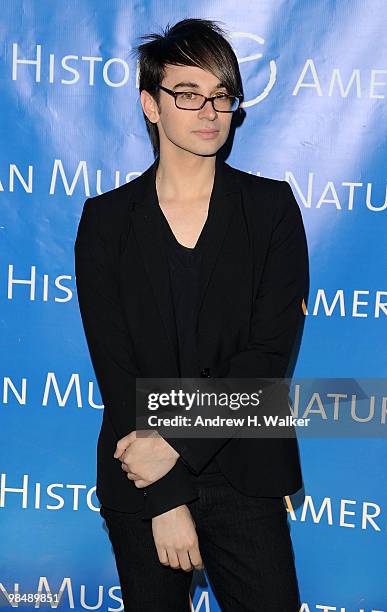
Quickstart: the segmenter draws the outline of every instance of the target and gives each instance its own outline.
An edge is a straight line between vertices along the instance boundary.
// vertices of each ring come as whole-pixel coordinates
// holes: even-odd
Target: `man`
[[[79,305],[89,349],[105,408],[98,442],[97,465],[97,494],[113,546],[125,608],[129,611],[189,611],[189,591],[193,568],[204,568],[222,611],[296,612],[300,605],[293,553],[282,496],[296,492],[303,485],[296,439],[191,438],[165,439],[155,430],[136,436],[135,417],[135,378],[204,377],[286,377],[303,322],[302,302],[308,292],[308,262],[306,240],[300,210],[287,182],[249,175],[226,164],[218,153],[228,139],[232,121],[244,97],[237,58],[215,22],[187,18],[139,47],[141,105],[157,160],[139,177],[127,184],[85,201],[74,250]]]

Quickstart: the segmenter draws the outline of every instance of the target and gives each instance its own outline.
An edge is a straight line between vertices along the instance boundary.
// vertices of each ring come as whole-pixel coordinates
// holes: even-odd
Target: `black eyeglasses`
[[[157,87],[174,97],[176,107],[185,110],[199,110],[203,108],[207,101],[211,101],[213,107],[216,112],[225,112],[227,113],[234,112],[238,109],[243,98],[242,96],[234,96],[222,93],[216,95],[211,97],[207,97],[201,94],[189,91],[179,92],[169,89],[161,85]]]

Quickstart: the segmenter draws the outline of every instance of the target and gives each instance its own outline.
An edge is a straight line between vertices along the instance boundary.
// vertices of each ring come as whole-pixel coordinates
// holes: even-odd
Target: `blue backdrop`
[[[1,1],[0,120],[2,137],[0,176],[1,207],[0,234],[1,371],[0,598],[6,608],[5,592],[35,593],[39,589],[63,590],[62,609],[120,610],[122,601],[113,555],[95,495],[96,446],[103,408],[89,357],[76,298],[73,247],[84,199],[111,189],[141,174],[153,160],[140,105],[135,60],[129,53],[140,37],[189,16],[220,20],[239,59],[245,94],[246,120],[237,131],[228,164],[246,171],[290,182],[302,212],[309,243],[311,283],[305,330],[295,376],[309,378],[386,379],[387,367],[386,208],[386,106],[387,84],[386,0],[293,0],[176,2],[172,1],[50,2]],[[387,501],[386,444],[383,436],[299,440],[306,491],[287,500],[289,517],[303,604],[302,611],[374,612],[387,610],[387,555],[385,510]],[[197,612],[220,610],[201,573],[196,573],[192,589],[193,609]],[[387,404],[375,411],[375,417],[385,426]]]

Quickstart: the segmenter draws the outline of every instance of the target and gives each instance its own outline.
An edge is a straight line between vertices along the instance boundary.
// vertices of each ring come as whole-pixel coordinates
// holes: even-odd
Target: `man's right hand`
[[[203,569],[204,567],[200,553],[198,539],[193,519],[187,505],[181,505],[155,517],[152,518],[152,528],[154,540],[160,562],[164,565],[177,569],[181,568],[185,571],[190,571],[194,569]]]

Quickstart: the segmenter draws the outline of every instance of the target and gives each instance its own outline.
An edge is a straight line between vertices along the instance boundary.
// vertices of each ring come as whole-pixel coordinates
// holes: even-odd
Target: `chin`
[[[214,149],[216,150],[208,150],[204,151],[204,150],[197,154],[204,156],[212,156],[216,155],[219,149],[219,148]]]
[[[194,151],[192,151],[198,155],[207,156],[211,156],[216,155],[218,151],[221,147],[219,144],[211,143],[211,145],[209,144],[206,146],[201,146]]]
[[[223,143],[212,141],[214,142],[207,142],[197,143],[193,146],[191,142],[189,146],[188,144],[180,143],[174,142],[178,147],[195,155],[204,156],[213,156],[217,154]]]

